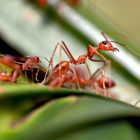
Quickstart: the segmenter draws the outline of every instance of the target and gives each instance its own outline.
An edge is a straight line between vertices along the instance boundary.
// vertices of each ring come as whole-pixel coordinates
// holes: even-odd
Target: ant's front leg
[[[48,85],[55,88],[62,87],[65,82],[65,76],[64,75],[61,77],[56,77],[49,82]]]
[[[37,83],[39,80],[38,80],[38,74],[39,74],[39,66],[37,65],[35,66],[33,66],[31,70],[32,70],[33,73],[33,69],[36,69],[36,72],[35,72],[35,80]],[[34,78],[31,78],[34,79]],[[34,74],[33,74],[34,75]],[[33,76],[32,77],[33,77]]]
[[[21,71],[21,67],[19,65],[15,65],[15,67],[11,74],[11,81],[12,83],[16,82],[16,81],[19,76]]]
[[[104,63],[106,61],[102,60],[98,60],[91,58],[88,59],[94,62],[103,62]]]

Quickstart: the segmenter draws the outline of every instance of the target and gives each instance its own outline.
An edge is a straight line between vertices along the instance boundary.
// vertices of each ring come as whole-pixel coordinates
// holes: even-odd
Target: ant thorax
[[[86,54],[84,55],[80,55],[77,60],[77,64],[85,64],[86,60],[88,56]]]

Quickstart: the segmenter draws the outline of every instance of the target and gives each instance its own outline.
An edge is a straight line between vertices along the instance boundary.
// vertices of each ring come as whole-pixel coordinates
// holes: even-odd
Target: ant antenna
[[[116,41],[110,41],[108,42],[113,42],[118,44],[124,47],[126,47],[126,45],[122,43],[120,43]]]
[[[109,41],[105,35],[103,31],[102,33],[103,37],[107,40],[105,41],[112,42],[122,45],[121,46],[127,47],[126,46],[126,45],[122,43],[120,43],[116,41]]]
[[[102,33],[101,33],[108,43],[108,40],[103,31]]]

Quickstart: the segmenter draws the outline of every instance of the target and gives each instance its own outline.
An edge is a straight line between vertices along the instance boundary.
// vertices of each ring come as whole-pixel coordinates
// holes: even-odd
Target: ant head
[[[40,61],[39,57],[35,56],[31,58],[33,62],[39,63]]]
[[[102,89],[104,84],[105,88],[111,88],[115,86],[116,84],[113,80],[108,77],[103,77],[97,80],[98,84]]]
[[[105,39],[107,40],[105,40],[101,42],[100,42],[98,46],[99,50],[111,51],[115,52],[113,51],[119,51],[117,48],[113,47],[114,46],[110,43],[113,42],[120,44],[120,43],[113,41],[109,41],[106,37],[102,31],[103,38],[104,36]]]
[[[113,46],[110,41],[106,40],[101,42],[100,42],[98,46],[99,50],[111,51],[115,52],[113,51],[119,51],[117,48],[113,47]]]

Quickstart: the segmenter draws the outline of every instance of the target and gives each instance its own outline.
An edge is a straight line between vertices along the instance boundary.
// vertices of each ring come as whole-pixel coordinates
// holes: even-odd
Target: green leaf
[[[15,109],[17,111],[6,110],[11,115],[17,115],[16,118],[10,120],[6,125],[5,129],[1,129],[0,134],[0,138],[4,140],[8,140],[9,138],[12,140],[18,140],[16,139],[25,140],[32,139],[36,140],[41,139],[63,139],[80,139],[85,140],[89,137],[90,138],[94,137],[96,139],[112,139],[112,137],[118,139],[127,139],[133,140],[137,139],[138,132],[139,128],[136,128],[135,123],[130,121],[130,118],[139,122],[140,113],[139,109],[135,107],[122,102],[99,96],[92,93],[87,93],[82,91],[78,91],[65,89],[50,89],[46,86],[34,85],[14,85],[12,86],[8,85],[4,85],[5,91],[1,92],[1,96],[5,101],[5,102],[13,100],[13,97],[20,97],[19,99],[23,97],[23,104],[26,98],[30,103],[32,99],[36,97],[39,98],[42,96],[54,97],[53,98],[40,107],[30,110],[30,106],[25,108],[23,115],[18,108],[21,108],[22,112],[25,104],[20,105],[18,101],[16,106],[11,106],[11,110]],[[116,130],[120,134],[116,136]],[[5,106],[4,101],[3,103],[3,109]],[[70,97],[64,97],[68,95]],[[20,104],[22,101],[20,99]],[[4,115],[7,116],[7,114]]]

